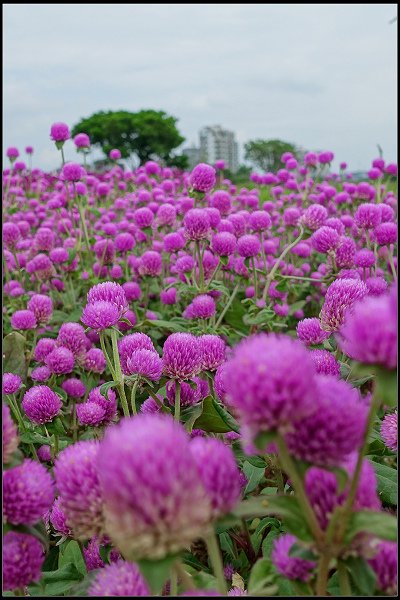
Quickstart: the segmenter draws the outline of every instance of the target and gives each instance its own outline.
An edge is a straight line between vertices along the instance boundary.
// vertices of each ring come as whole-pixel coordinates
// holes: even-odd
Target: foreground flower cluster
[[[3,174],[4,308],[3,443],[3,589],[16,595],[144,596],[237,595],[395,595],[397,591],[396,492],[397,413],[395,409],[397,352],[396,166],[374,159],[366,181],[355,183],[342,162],[339,175],[330,172],[333,153],[307,153],[301,162],[285,153],[278,173],[254,174],[246,186],[239,189],[223,176],[224,165],[198,164],[190,174],[164,168],[151,160],[133,172],[122,169],[117,148],[109,153],[113,166],[103,173],[89,172],[76,162],[64,162],[70,136],[68,125],[56,122],[50,132],[63,166],[55,175],[26,167],[15,147],[7,150],[10,166]],[[78,151],[87,151],[91,141],[83,132],[73,139]]]

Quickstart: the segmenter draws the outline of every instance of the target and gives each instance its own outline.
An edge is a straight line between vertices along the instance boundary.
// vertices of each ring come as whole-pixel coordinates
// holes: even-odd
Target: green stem
[[[251,258],[253,274],[254,284],[254,299],[256,302],[258,295],[258,283],[256,270],[254,257]]]
[[[91,248],[90,246],[89,237],[87,229],[85,216],[84,212],[84,208],[82,207],[81,203],[77,201],[78,209],[81,219],[81,221],[84,233],[86,247],[89,257]]]
[[[180,400],[181,385],[180,381],[176,380],[175,383],[175,407],[174,418],[178,421],[180,421],[180,407],[181,409]]]
[[[78,431],[77,424],[77,417],[76,404],[75,399],[73,399],[72,414],[72,423],[73,441],[76,442],[78,437],[77,435]]]
[[[344,562],[338,559],[338,565],[337,565],[339,584],[341,595],[347,597],[351,597],[352,594],[347,568]]]
[[[205,290],[207,290],[214,280],[220,269],[222,264],[220,260],[219,260],[218,264],[213,273],[208,283],[205,288]]]
[[[9,404],[16,420],[22,432],[22,433],[26,432],[26,428],[23,419],[22,415],[19,409],[17,401],[14,395],[14,394],[10,395],[7,395],[8,401],[9,399]]]
[[[302,480],[290,455],[285,441],[281,434],[278,434],[276,440],[279,451],[279,457],[283,468],[286,472],[297,495],[298,500],[303,510],[304,516],[316,541],[319,542],[323,540],[323,534],[313,509],[306,494]]]
[[[323,596],[321,597],[327,596],[327,585],[329,573],[329,566],[331,558],[329,553],[322,553],[318,565],[318,570],[316,586],[316,592],[317,596]]]
[[[133,384],[131,392],[131,400],[132,414],[137,414],[136,404],[135,400],[137,387],[139,383],[139,379],[136,379]]]
[[[201,294],[204,290],[204,267],[201,254],[201,250],[200,241],[196,240],[195,243],[195,247],[197,252],[199,264],[199,285]]]
[[[170,582],[170,594],[168,594],[172,597],[177,597],[178,595],[178,580],[177,573],[175,569],[171,569]]]
[[[219,592],[223,595],[227,595],[227,588],[225,579],[222,559],[220,550],[216,535],[214,531],[213,531],[204,538],[207,546],[208,553],[213,571],[215,576],[217,580],[217,587]]]
[[[388,255],[389,263],[391,268],[392,274],[394,281],[397,281],[397,276],[396,269],[394,263],[393,256],[393,252],[389,247],[388,250]]]
[[[100,343],[104,356],[105,356],[106,362],[111,374],[114,381],[116,380],[116,377],[113,366],[107,352],[105,344],[105,340],[104,338],[105,334],[102,330],[99,335],[100,339]]]
[[[183,588],[184,586],[185,591],[190,591],[195,589],[196,587],[194,583],[193,578],[187,573],[182,564],[180,561],[177,561],[173,567],[176,571],[177,575],[182,582]]]
[[[236,295],[239,288],[239,284],[238,282],[233,290],[231,295],[221,314],[218,319],[216,323],[215,328],[217,330],[221,323],[226,313],[229,309]]]
[[[111,329],[111,335],[113,355],[114,366],[116,379],[115,379],[118,383],[117,389],[118,389],[122,405],[123,412],[125,417],[129,417],[130,416],[128,403],[126,397],[125,393],[123,376],[121,368],[119,355],[117,341],[117,333],[115,329]]]
[[[283,250],[281,254],[274,265],[266,279],[266,285],[265,285],[262,298],[265,302],[268,294],[269,288],[274,278],[276,272],[279,268],[281,262],[288,253],[302,238],[304,234],[304,229],[300,224],[300,232],[297,238]]]

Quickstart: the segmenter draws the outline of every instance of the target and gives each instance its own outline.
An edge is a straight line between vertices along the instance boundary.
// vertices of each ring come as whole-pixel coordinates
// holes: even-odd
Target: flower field
[[[345,163],[333,174],[331,152],[308,153],[300,160],[287,152],[277,173],[252,174],[242,187],[224,178],[224,163],[199,164],[189,173],[147,162],[132,172],[121,166],[119,149],[111,150],[109,168],[100,174],[82,166],[81,156],[91,147],[88,135],[79,133],[72,142],[67,124],[54,123],[50,135],[61,166],[54,174],[30,167],[34,148],[26,147],[26,164],[15,147],[7,150],[10,165],[3,174],[3,594],[9,596],[392,596],[397,594],[397,256],[397,166],[377,157],[363,181],[354,180]]]

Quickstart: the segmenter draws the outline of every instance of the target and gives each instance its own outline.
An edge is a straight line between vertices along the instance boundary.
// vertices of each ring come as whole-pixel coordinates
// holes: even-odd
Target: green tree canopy
[[[126,159],[133,155],[137,156],[141,163],[151,160],[162,159],[167,165],[174,158],[171,154],[172,150],[180,145],[185,139],[179,132],[176,126],[177,119],[167,114],[163,111],[142,110],[136,113],[125,111],[101,111],[83,119],[73,127],[72,132],[73,137],[79,133],[85,133],[89,135],[92,145],[100,147],[106,156],[115,148],[120,150],[122,157]]]
[[[299,157],[302,152],[300,148],[291,143],[276,139],[266,140],[259,139],[257,140],[251,140],[244,145],[245,153],[245,159],[249,161],[264,171],[271,171],[275,172],[284,166],[281,161],[282,154],[286,152],[291,152],[295,157]]]

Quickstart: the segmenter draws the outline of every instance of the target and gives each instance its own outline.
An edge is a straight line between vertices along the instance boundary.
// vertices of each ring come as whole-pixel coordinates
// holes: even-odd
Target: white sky
[[[310,150],[332,149],[339,161],[346,160],[352,170],[365,170],[378,154],[376,143],[380,144],[388,161],[396,161],[397,51],[397,24],[388,24],[396,15],[396,4],[263,4],[197,4],[191,5],[163,4],[32,4],[4,4],[3,87],[4,149],[11,145],[17,146],[22,154],[26,144],[35,147],[34,164],[48,170],[59,165],[59,154],[49,138],[50,124],[62,120],[72,127],[79,119],[99,110],[139,110],[145,108],[164,110],[178,118],[178,127],[186,139],[185,145],[198,144],[198,132],[201,126],[219,124],[236,132],[240,146],[250,139],[275,137],[296,143]],[[73,143],[69,142],[65,149],[67,160],[76,159]]]

